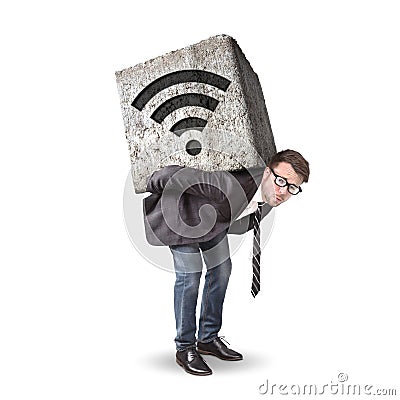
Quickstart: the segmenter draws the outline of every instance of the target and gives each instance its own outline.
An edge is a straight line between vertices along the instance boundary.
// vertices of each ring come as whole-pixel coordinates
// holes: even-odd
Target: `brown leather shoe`
[[[204,360],[194,347],[191,347],[184,350],[176,352],[176,362],[187,372],[194,375],[208,375],[212,374],[212,370],[208,366]]]
[[[200,354],[207,355],[212,355],[217,357],[223,360],[234,361],[242,360],[243,356],[239,353],[233,350],[228,348],[222,341],[220,337],[216,337],[213,341],[205,343],[199,342],[197,344],[197,349]]]

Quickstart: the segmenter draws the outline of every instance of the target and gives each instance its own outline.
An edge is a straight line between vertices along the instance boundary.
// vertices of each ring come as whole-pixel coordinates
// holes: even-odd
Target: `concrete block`
[[[166,54],[116,73],[126,137],[129,145],[133,182],[136,193],[144,193],[147,179],[155,170],[167,165],[179,165],[203,169],[207,171],[224,170],[264,166],[276,152],[275,144],[261,86],[258,77],[235,40],[228,35],[218,35],[193,45]]]

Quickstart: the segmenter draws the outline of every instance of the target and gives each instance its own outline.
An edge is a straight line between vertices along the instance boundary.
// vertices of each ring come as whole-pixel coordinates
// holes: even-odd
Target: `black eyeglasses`
[[[293,195],[296,195],[302,191],[301,187],[293,184],[289,184],[286,179],[282,177],[277,175],[273,170],[274,169],[270,168],[275,177],[275,184],[280,187],[283,187],[288,186],[288,192]]]

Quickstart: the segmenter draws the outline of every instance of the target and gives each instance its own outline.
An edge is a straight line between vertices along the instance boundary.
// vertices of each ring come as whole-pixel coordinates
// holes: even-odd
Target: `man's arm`
[[[254,227],[254,213],[251,213],[233,222],[230,226],[228,232],[228,234],[241,234],[245,233]],[[261,211],[261,221],[272,209],[273,208],[266,203],[263,204]]]
[[[175,165],[171,165],[162,168],[152,174],[148,180],[146,190],[148,192],[161,194],[164,189],[177,191],[203,197],[217,203],[221,203],[234,194],[236,190],[242,190],[238,181],[227,171],[215,171],[209,172],[194,168]]]
[[[231,224],[227,233],[230,234],[241,234],[245,233],[251,229],[253,228],[253,222],[254,214],[250,214],[240,219],[235,221]]]

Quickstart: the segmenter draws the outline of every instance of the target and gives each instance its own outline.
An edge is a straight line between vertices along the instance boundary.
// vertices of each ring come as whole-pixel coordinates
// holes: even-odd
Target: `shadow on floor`
[[[222,373],[226,372],[230,374],[235,373],[242,373],[252,371],[258,371],[267,368],[271,365],[269,358],[262,354],[250,352],[243,355],[243,360],[239,361],[224,361],[212,356],[203,355],[203,358],[214,372]],[[161,371],[164,373],[176,374],[182,368],[176,364],[175,357],[175,352],[173,351],[168,351],[153,353],[148,353],[146,357],[142,356],[138,363],[144,368],[157,371]]]

